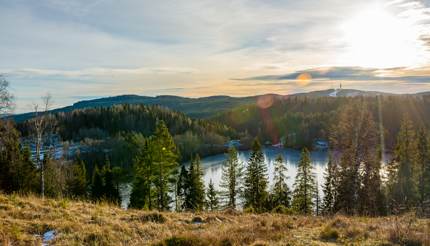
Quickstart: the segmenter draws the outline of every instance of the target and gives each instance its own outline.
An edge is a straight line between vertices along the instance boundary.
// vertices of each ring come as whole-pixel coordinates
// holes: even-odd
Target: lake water
[[[274,162],[279,153],[283,156],[285,165],[287,166],[287,174],[288,178],[287,183],[290,189],[293,190],[293,186],[296,174],[297,174],[297,167],[300,157],[301,152],[297,150],[271,147],[267,147],[263,149],[265,161],[267,165],[267,172],[270,188],[272,184],[274,171]],[[227,154],[220,154],[207,157],[201,159],[204,175],[204,180],[206,187],[207,187],[211,179],[215,187],[218,191],[222,173],[222,165],[227,159]],[[321,188],[324,182],[324,173],[328,160],[328,151],[311,151],[311,160],[313,168],[313,172],[319,185],[320,192],[320,196],[322,196]],[[128,206],[131,189],[131,184],[123,184],[120,190],[122,201],[121,206],[126,209]],[[239,151],[239,161],[246,167],[251,151]]]
[[[268,177],[270,185],[272,185],[274,170],[274,162],[279,153],[283,156],[285,165],[287,166],[287,175],[289,178],[287,183],[291,190],[293,189],[294,180],[297,173],[297,167],[300,157],[301,152],[299,150],[268,147],[263,149],[265,160],[268,168]],[[220,154],[218,155],[211,156],[201,159],[204,173],[204,179],[206,187],[211,179],[218,190],[222,174],[222,166],[227,158],[227,154]],[[328,160],[328,153],[325,151],[313,151],[311,154],[311,159],[315,176],[320,186],[324,183],[324,173]],[[239,160],[246,167],[251,151],[239,151]]]

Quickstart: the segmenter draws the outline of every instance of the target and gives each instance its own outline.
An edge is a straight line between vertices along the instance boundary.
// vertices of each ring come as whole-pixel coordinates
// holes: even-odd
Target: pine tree
[[[130,197],[130,207],[140,209],[145,208],[150,210],[153,209],[154,204],[155,194],[152,183],[154,178],[153,152],[154,152],[153,146],[151,142],[152,138],[146,139],[141,135],[134,135],[131,141],[137,150],[137,152],[133,160],[133,166],[135,175],[134,177],[132,191]]]
[[[96,165],[93,171],[92,179],[91,192],[91,198],[95,201],[99,201],[103,199],[104,193],[104,185],[103,176],[100,170],[97,165]]]
[[[274,184],[272,189],[271,198],[270,200],[272,209],[278,206],[283,206],[287,208],[290,207],[291,197],[291,192],[287,184],[287,169],[283,159],[282,155],[278,155],[275,160],[274,177]]]
[[[318,217],[321,213],[321,200],[319,192],[319,184],[317,180],[315,184],[314,195],[315,212],[316,217],[317,215]]]
[[[324,195],[322,207],[324,215],[325,214],[333,214],[334,212],[334,208],[336,193],[335,195],[337,186],[336,184],[337,166],[335,162],[334,162],[331,154],[329,152],[329,158],[325,173],[325,180],[323,188],[323,193]]]
[[[224,164],[222,168],[222,174],[220,186],[222,190],[223,189],[221,194],[224,200],[226,200],[226,206],[230,208],[235,209],[237,204],[237,199],[241,191],[241,184],[243,176],[243,165],[239,162],[237,150],[232,146],[228,151],[228,159]]]
[[[339,117],[331,133],[331,147],[339,151],[340,155],[337,175],[338,179],[336,189],[336,194],[334,208],[335,213],[339,211],[350,215],[363,212],[363,208],[361,199],[363,195],[367,195],[362,191],[372,188],[363,183],[363,171],[369,171],[374,169],[376,155],[377,151],[379,136],[373,117],[366,102],[361,100],[349,105],[345,105],[340,112]],[[369,204],[369,201],[364,202]]]
[[[203,173],[201,167],[200,157],[197,154],[191,161],[191,162],[188,174],[187,185],[188,190],[185,196],[185,208],[190,210],[194,210],[201,211],[204,205],[204,197],[205,191],[202,176],[203,178]]]
[[[391,188],[390,201],[393,212],[400,212],[403,210],[408,210],[414,206],[415,206],[418,199],[418,189],[416,180],[414,176],[418,173],[417,166],[418,153],[417,152],[418,149],[416,135],[411,121],[405,117],[403,121],[397,138],[397,142],[394,156],[395,172],[390,173],[396,177],[389,177],[392,181],[393,187]]]
[[[160,210],[168,210],[171,199],[169,195],[170,185],[171,178],[174,172],[178,165],[177,161],[178,155],[176,147],[172,137],[169,132],[168,129],[163,121],[158,121],[156,127],[155,134],[152,142],[152,150],[151,152],[154,177],[153,182],[154,187],[155,185],[157,200],[157,208]]]
[[[182,167],[181,168],[177,181],[176,188],[176,195],[177,203],[176,210],[178,211],[182,211],[180,210],[185,209],[185,200],[186,192],[188,192],[188,179],[189,175],[184,164],[180,166]]]
[[[418,182],[419,200],[421,208],[424,208],[426,202],[430,201],[430,150],[429,135],[425,129],[421,129],[418,133],[418,157],[419,175]]]
[[[313,199],[314,193],[316,188],[315,185],[315,180],[314,175],[312,172],[312,168],[309,151],[305,148],[302,152],[300,161],[299,161],[297,173],[295,181],[294,188],[292,206],[295,211],[302,214],[311,214],[314,206]]]
[[[265,204],[268,196],[267,189],[268,182],[267,177],[267,166],[266,166],[260,142],[256,139],[255,139],[252,146],[252,152],[248,162],[248,165],[246,169],[244,181],[244,192],[245,208],[251,208],[258,212],[263,212],[265,208]]]
[[[214,185],[211,178],[208,187],[206,194],[207,202],[207,209],[211,211],[217,210],[218,208],[218,204],[219,204],[217,192],[214,187]]]
[[[73,198],[79,197],[83,198],[86,197],[87,193],[87,189],[86,170],[85,163],[81,160],[77,160],[72,164],[70,172],[70,176],[69,176],[67,181],[66,182],[66,186],[67,194],[71,197],[75,197]]]
[[[380,175],[381,165],[381,160],[382,154],[380,148],[375,156],[375,160],[366,160],[363,164],[361,170],[361,185],[359,193],[359,210],[360,214],[371,216],[383,215],[385,212],[385,197],[382,188],[382,184]]]
[[[102,171],[104,179],[103,192],[104,198],[108,201],[112,203],[117,204],[120,202],[120,196],[118,188],[115,184],[115,178],[111,168],[109,159],[107,159]]]
[[[0,119],[0,190],[6,193],[19,192],[27,192],[36,191],[36,186],[38,182],[38,176],[36,168],[30,158],[30,153],[28,148],[21,150],[19,140],[19,132],[14,127],[12,123],[8,121],[4,121]]]

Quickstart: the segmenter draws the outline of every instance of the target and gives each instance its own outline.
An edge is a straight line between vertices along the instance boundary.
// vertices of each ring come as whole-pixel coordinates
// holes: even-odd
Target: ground
[[[39,245],[43,242],[49,245],[190,245],[261,245],[430,245],[430,219],[418,219],[412,215],[406,215],[399,217],[388,217],[376,218],[336,216],[332,217],[301,216],[277,214],[246,214],[233,211],[190,213],[181,213],[132,210],[124,210],[108,204],[99,204],[61,199],[42,199],[32,196],[4,195],[0,194],[0,244],[7,245]],[[43,240],[43,235],[55,232],[52,240]]]

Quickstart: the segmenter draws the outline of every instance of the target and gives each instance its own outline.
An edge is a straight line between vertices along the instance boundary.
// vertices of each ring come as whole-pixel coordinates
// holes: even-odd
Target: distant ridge
[[[192,98],[169,95],[162,95],[153,97],[149,96],[129,95],[123,95],[100,98],[96,99],[79,101],[70,106],[55,109],[50,112],[54,113],[59,112],[68,112],[78,109],[100,107],[107,107],[120,104],[133,104],[160,105],[178,111],[182,112],[193,118],[207,118],[223,111],[228,110],[241,105],[255,103],[257,98],[261,96],[270,95],[277,97],[284,97],[284,95],[274,94],[266,94],[262,95],[242,97],[236,97],[221,95],[197,98]],[[369,96],[384,95],[396,95],[393,94],[375,91],[366,91],[351,89],[340,89],[336,94],[337,97]],[[329,97],[334,91],[334,89],[324,90],[293,94],[287,96],[303,96],[315,98],[320,97]],[[11,117],[17,122],[21,122],[34,117],[34,112],[12,115]],[[422,92],[415,94],[410,94],[419,96],[430,95],[430,92]]]

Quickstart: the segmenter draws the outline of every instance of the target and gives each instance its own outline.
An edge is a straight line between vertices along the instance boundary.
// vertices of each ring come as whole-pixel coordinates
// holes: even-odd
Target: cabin
[[[230,148],[232,147],[237,148],[243,145],[240,142],[240,140],[231,140],[229,141],[225,144],[224,145],[225,147]]]
[[[320,139],[314,141],[313,148],[316,150],[327,150],[329,146],[328,141]]]

